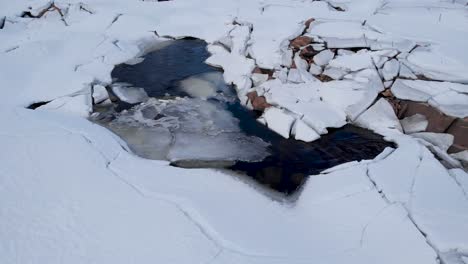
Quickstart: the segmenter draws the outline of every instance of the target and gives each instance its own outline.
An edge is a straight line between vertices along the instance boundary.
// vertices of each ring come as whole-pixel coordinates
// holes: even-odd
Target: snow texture
[[[0,154],[0,254],[2,263],[210,263],[280,264],[329,263],[432,264],[447,259],[466,262],[468,251],[468,206],[466,173],[458,169],[447,170],[420,141],[404,134],[390,104],[377,96],[384,88],[380,74],[387,80],[400,77],[412,80],[397,79],[390,89],[397,98],[429,103],[448,115],[463,118],[468,116],[468,37],[466,1],[375,1],[371,0],[337,1],[256,0],[222,1],[207,0],[147,1],[111,0],[90,1],[0,0],[0,84],[3,101],[0,107],[0,144],[3,150]],[[129,146],[136,142],[145,154],[187,159],[210,153],[223,156],[214,146],[233,140],[243,140],[243,151],[259,141],[236,137],[236,127],[225,127],[223,112],[209,109],[197,119],[175,123],[196,131],[207,113],[220,115],[212,132],[227,131],[220,136],[205,134],[189,137],[181,131],[172,132],[171,119],[159,120],[161,126],[131,132],[128,144],[108,130],[86,120],[95,101],[106,101],[105,87],[112,83],[111,70],[119,63],[137,63],[146,52],[171,43],[169,39],[195,37],[205,40],[212,55],[206,62],[223,68],[225,82],[235,84],[240,99],[253,87],[273,105],[265,111],[263,119],[269,127],[286,137],[309,141],[326,132],[328,127],[340,127],[349,122],[374,130],[397,144],[398,148],[386,152],[374,160],[344,164],[318,175],[311,176],[293,201],[278,198],[252,183],[219,170],[200,169],[188,170],[169,166],[168,162],[142,159],[134,155]],[[335,80],[322,82],[312,77],[322,71],[316,67],[307,68],[303,61],[293,57],[288,42],[304,32],[318,42],[312,45],[318,49],[338,49],[334,58],[324,62],[324,74]],[[123,101],[144,102],[147,98],[135,88],[129,95],[123,86],[111,88]],[[160,152],[156,153],[137,140],[139,134],[158,133]],[[143,115],[156,117],[154,109],[121,115],[117,121],[144,122]],[[252,77],[254,66],[273,70],[276,80]],[[203,96],[212,96],[211,79],[188,80],[190,84],[203,83]],[[201,146],[186,152],[184,142],[198,140]],[[288,74],[287,68],[295,58],[298,68]],[[168,141],[175,136],[177,149],[168,148]],[[316,19],[306,31],[303,23],[311,18]],[[138,109],[159,104],[148,100]],[[33,104],[43,105],[33,110],[25,108]],[[432,81],[415,80],[423,76]]]

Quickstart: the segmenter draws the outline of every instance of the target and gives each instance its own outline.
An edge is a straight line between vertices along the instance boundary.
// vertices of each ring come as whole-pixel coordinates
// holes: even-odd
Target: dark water
[[[330,129],[329,134],[322,136],[319,140],[309,143],[284,138],[269,129],[256,121],[259,113],[248,110],[241,105],[238,100],[223,102],[213,99],[215,104],[221,103],[232,115],[238,119],[241,130],[247,135],[259,137],[264,141],[270,143],[269,149],[270,155],[260,162],[238,162],[227,168],[251,176],[260,183],[268,186],[275,190],[288,194],[293,193],[304,182],[308,175],[312,175],[331,167],[354,160],[372,159],[387,147],[393,144],[384,141],[382,137],[370,131],[349,125],[339,129]],[[219,70],[203,63],[210,54],[206,51],[206,42],[199,40],[178,40],[171,45],[146,55],[142,63],[134,65],[128,65],[124,64],[116,66],[112,73],[112,77],[118,82],[130,83],[135,86],[144,88],[150,96],[160,98],[168,95],[175,96],[187,96],[177,89],[177,83],[186,78],[195,75]],[[202,162],[195,167],[204,166],[211,167],[209,162]],[[187,167],[188,162],[183,165],[174,163],[173,165]],[[119,109],[131,107],[129,105],[121,105]]]

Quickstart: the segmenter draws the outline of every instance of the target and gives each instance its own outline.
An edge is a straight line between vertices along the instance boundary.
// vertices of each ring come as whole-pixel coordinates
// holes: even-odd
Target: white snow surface
[[[447,114],[459,117],[467,117],[468,52],[466,1],[391,1],[386,4],[371,0],[344,1],[254,0],[178,0],[165,2],[118,0],[81,1],[71,0],[53,1],[63,15],[51,9],[40,18],[20,17],[26,11],[37,17],[52,1],[0,0],[0,88],[2,92],[0,142],[0,254],[2,263],[250,263],[348,263],[391,264],[438,263],[437,255],[454,254],[458,260],[468,255],[468,202],[465,171],[445,169],[420,142],[404,135],[390,105],[383,98],[374,103],[383,86],[377,71],[399,52],[400,75],[420,74],[444,82],[398,81],[391,88],[398,98],[427,102]],[[110,85],[113,65],[134,60],[171,37],[180,38],[186,36],[204,39],[213,55],[207,62],[224,68],[224,81],[236,84],[240,98],[252,87],[251,72],[255,65],[276,70],[282,81],[257,82],[257,88],[274,106],[264,114],[268,125],[287,138],[291,130],[297,139],[309,141],[326,132],[328,127],[339,127],[351,121],[380,133],[395,141],[399,148],[372,161],[352,162],[310,177],[294,201],[277,199],[250,181],[235,177],[223,171],[205,169],[187,170],[169,166],[168,162],[147,160],[134,155],[123,140],[104,128],[87,121],[94,99],[105,100],[102,87],[92,95],[92,87]],[[327,48],[369,48],[354,53],[341,51],[325,68],[334,70],[340,80],[323,83],[298,70],[298,84],[287,83],[286,69],[280,69],[287,54],[289,41],[304,32],[303,22],[311,17],[316,18],[306,34],[327,42]],[[35,110],[25,109],[29,104],[49,102]],[[386,69],[387,79],[394,75],[396,64]],[[335,10],[332,5],[343,7],[345,12]],[[213,140],[202,144],[214,148]]]

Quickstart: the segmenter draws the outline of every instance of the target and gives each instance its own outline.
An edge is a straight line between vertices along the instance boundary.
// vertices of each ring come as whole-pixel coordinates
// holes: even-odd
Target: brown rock
[[[312,59],[318,52],[313,49],[312,46],[307,46],[301,50],[300,55],[303,59],[306,59],[307,61],[312,60]]]
[[[296,69],[297,67],[295,61],[293,61],[290,67],[292,69]]]
[[[401,101],[400,104],[401,108],[398,112],[398,116],[400,119],[411,116],[417,114],[422,114],[427,118],[428,122],[428,126],[426,130],[427,132],[444,133],[450,126],[456,118],[448,116],[444,114],[435,108],[428,105],[428,104],[409,101]]]
[[[326,82],[333,81],[334,79],[326,75],[322,74],[314,76],[322,82]]]
[[[460,119],[462,118],[455,120],[445,133],[453,134],[454,138],[454,142],[453,144],[448,151],[450,153],[454,153],[459,152],[464,150],[468,150],[468,118]]]
[[[393,109],[395,113],[395,115],[397,115],[398,117],[400,110],[401,112],[401,109],[400,100],[398,100],[393,97],[386,97],[385,99],[389,102]]]
[[[385,97],[393,98],[394,96],[391,91],[390,89],[385,89],[387,90],[384,90],[381,94]]]
[[[300,49],[300,48],[308,45],[312,43],[312,38],[305,36],[300,36],[292,40],[290,44],[291,46],[292,47],[296,49]]]
[[[248,98],[250,102],[252,102],[258,97],[258,93],[255,91],[247,93],[247,98]]]
[[[310,28],[311,23],[315,21],[315,19],[313,18],[311,18],[305,21],[305,23],[306,29]]]
[[[261,67],[260,69],[257,65],[257,68],[256,66],[252,72],[253,73],[263,74],[262,73]]]
[[[252,105],[255,111],[256,110],[263,111],[267,108],[271,106],[271,105],[267,103],[266,98],[263,96],[258,96],[252,101]]]

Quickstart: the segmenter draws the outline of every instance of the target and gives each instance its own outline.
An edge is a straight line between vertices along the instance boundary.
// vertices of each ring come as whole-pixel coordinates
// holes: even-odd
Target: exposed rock
[[[453,123],[446,132],[451,134],[455,137],[454,142],[452,146],[449,150],[450,153],[459,152],[464,150],[468,150],[468,118],[463,118],[465,119],[458,119],[455,121]]]
[[[308,45],[312,43],[312,38],[307,36],[300,36],[292,40],[290,46],[297,50]]]
[[[393,98],[394,96],[391,91],[390,89],[387,89],[385,90],[380,94],[385,97]]]
[[[420,103],[409,101],[402,101],[398,104],[400,105],[400,109],[398,109],[398,116],[400,119],[418,114],[424,115],[428,121],[428,126],[426,131],[438,133],[444,133],[449,127],[456,118],[448,116],[438,110],[424,103]]]
[[[267,108],[271,106],[271,105],[267,103],[266,98],[263,96],[258,96],[258,94],[255,90],[254,92],[249,92],[247,95],[248,98],[251,103],[254,110],[263,111]]]
[[[318,52],[311,46],[307,46],[300,51],[300,56],[306,60],[310,62],[314,61],[313,60],[313,58]]]
[[[321,74],[316,76],[315,77],[322,82],[327,82],[335,80],[327,75]]]
[[[316,21],[315,20],[314,18],[309,18],[311,19],[306,20],[304,24],[305,24],[306,29],[309,29],[312,22]]]

